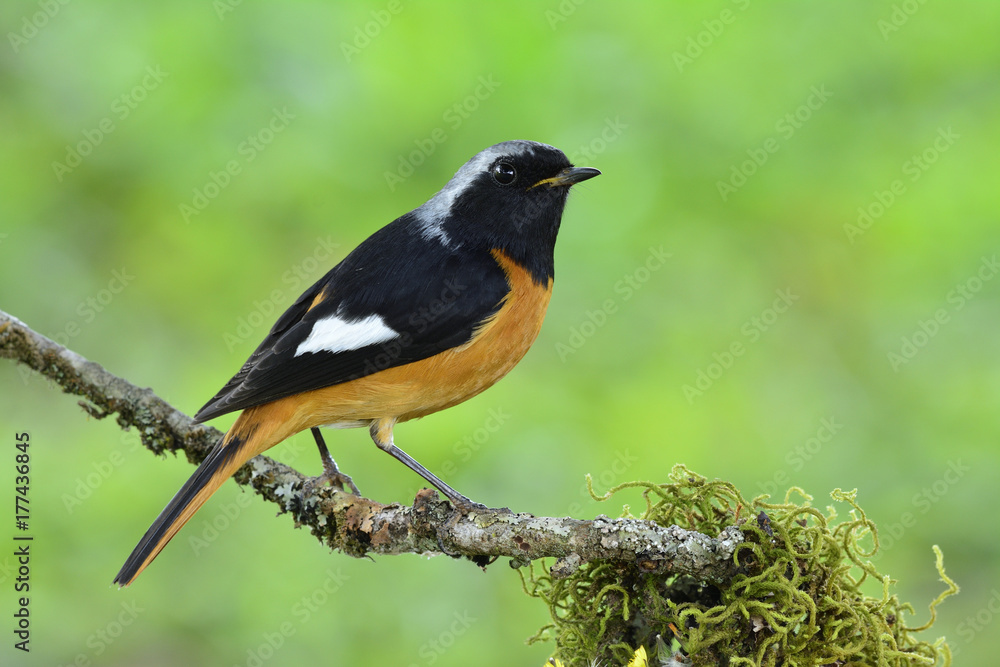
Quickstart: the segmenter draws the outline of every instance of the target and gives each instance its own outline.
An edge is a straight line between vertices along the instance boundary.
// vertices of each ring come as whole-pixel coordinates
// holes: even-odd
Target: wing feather
[[[424,359],[469,341],[476,327],[496,312],[510,288],[503,272],[489,252],[446,246],[437,239],[425,237],[406,215],[370,237],[302,295],[279,318],[263,342],[224,387],[194,416],[197,422],[299,393],[356,379],[384,369]],[[329,348],[296,353],[320,321],[335,317],[347,323],[375,321],[372,316],[399,335],[393,338],[375,337],[379,342],[366,346],[362,335],[349,346],[345,341],[330,341]]]

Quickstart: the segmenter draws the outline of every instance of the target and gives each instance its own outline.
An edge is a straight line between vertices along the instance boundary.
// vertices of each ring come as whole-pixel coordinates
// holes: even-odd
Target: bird
[[[241,409],[238,418],[147,530],[113,581],[121,587],[129,586],[213,493],[248,460],[307,428],[314,435],[324,467],[323,477],[336,486],[360,494],[352,479],[338,470],[318,427],[367,427],[375,444],[435,486],[460,512],[483,506],[458,493],[394,444],[393,426],[458,405],[492,386],[521,360],[539,333],[553,289],[555,244],[570,186],[601,174],[596,168],[573,166],[562,150],[536,141],[516,140],[495,144],[474,155],[430,200],[373,233],[286,309],[240,370],[193,417],[198,424]]]

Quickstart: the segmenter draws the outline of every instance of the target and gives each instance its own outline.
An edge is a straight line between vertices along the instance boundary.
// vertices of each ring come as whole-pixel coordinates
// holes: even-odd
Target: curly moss
[[[877,571],[870,559],[878,549],[878,531],[855,500],[855,492],[832,491],[832,500],[849,505],[849,517],[841,520],[832,505],[824,513],[810,505],[812,498],[796,487],[789,490],[783,503],[768,503],[766,494],[747,501],[731,483],[706,479],[677,464],[670,474],[670,483],[631,482],[617,486],[603,496],[591,495],[602,502],[625,488],[641,488],[647,507],[640,518],[716,536],[727,526],[738,525],[745,539],[733,555],[740,572],[727,585],[715,586],[684,575],[654,575],[620,564],[586,563],[564,580],[532,567],[522,577],[526,593],[547,602],[553,621],[528,641],[556,639],[555,657],[568,665],[627,664],[642,645],[656,656],[656,646],[673,640],[692,665],[885,665],[950,664],[950,651],[943,637],[933,642],[917,640],[915,633],[929,629],[935,620],[937,604],[959,589],[944,572],[941,551],[935,546],[938,574],[949,587],[930,604],[930,621],[916,628],[905,625],[903,616],[915,614],[912,606],[889,594],[893,580]],[[861,588],[869,578],[881,584],[881,597],[866,596]],[[622,516],[632,516],[627,505]]]

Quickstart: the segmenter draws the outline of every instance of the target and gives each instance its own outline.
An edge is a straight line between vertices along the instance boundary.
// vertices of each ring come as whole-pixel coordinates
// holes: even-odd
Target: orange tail
[[[259,429],[257,424],[247,425],[246,412],[240,417],[160,514],[136,546],[113,582],[121,586],[128,586],[155,558],[183,526],[225,481],[230,477],[248,460],[277,442],[267,442],[275,435],[271,429]]]

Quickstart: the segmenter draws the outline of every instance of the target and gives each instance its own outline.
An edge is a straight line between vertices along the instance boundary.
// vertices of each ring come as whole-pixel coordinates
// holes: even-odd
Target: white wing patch
[[[335,353],[352,350],[387,341],[399,336],[398,332],[386,325],[385,321],[378,315],[371,315],[359,320],[347,320],[335,315],[316,321],[309,335],[297,348],[295,357],[303,354],[320,352]]]

